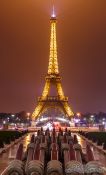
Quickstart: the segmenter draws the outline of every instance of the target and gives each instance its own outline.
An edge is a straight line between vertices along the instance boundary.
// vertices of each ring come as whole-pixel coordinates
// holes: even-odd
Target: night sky
[[[49,0],[0,0],[0,112],[18,112],[24,110],[31,112],[34,110],[37,101],[37,97],[41,95],[45,81],[45,77],[47,72],[49,55],[50,24],[50,17],[53,1]],[[69,97],[69,101],[72,107],[74,112],[78,111],[85,112],[97,112],[102,111],[106,112],[106,0],[54,0],[55,10],[58,17],[57,30],[58,55],[59,65],[59,69],[62,76],[62,83],[65,95]]]

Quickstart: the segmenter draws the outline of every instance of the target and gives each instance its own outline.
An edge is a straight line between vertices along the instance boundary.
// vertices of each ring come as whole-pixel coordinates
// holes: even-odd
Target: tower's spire
[[[56,17],[54,6],[53,4],[53,8],[51,17],[55,17],[54,18]]]
[[[56,23],[57,21],[54,9],[54,5],[53,8],[53,10],[50,21],[51,21],[51,28],[50,43],[50,48],[49,63],[48,70],[48,74],[59,74],[58,64],[57,55],[57,48],[56,33]]]

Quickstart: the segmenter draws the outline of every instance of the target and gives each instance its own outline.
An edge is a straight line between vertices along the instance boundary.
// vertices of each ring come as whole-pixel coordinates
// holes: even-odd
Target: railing
[[[41,102],[45,101],[52,102],[57,102],[61,101],[66,102],[68,101],[68,97],[64,97],[60,98],[62,97],[50,96],[46,96],[48,97],[38,97],[38,101]]]
[[[3,175],[7,175],[7,173],[9,166],[0,174]]]
[[[61,80],[61,77],[58,75],[54,75],[56,74],[52,75],[48,75],[46,76],[46,80],[59,81]]]

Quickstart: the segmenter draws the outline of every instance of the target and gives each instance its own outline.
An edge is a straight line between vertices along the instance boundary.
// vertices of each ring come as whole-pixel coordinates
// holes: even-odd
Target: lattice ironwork
[[[46,81],[45,84],[41,97],[38,98],[38,103],[32,115],[32,120],[34,120],[38,118],[45,110],[46,109],[50,106],[56,105],[63,110],[63,111],[70,119],[73,115],[73,113],[68,103],[68,97],[65,97],[63,89],[62,90],[61,78],[59,74],[58,60],[57,53],[57,49],[56,32],[56,26],[57,20],[55,15],[52,15],[51,19],[50,20],[51,27],[50,44],[50,51],[49,60],[48,69],[48,73],[46,77]],[[58,95],[56,96],[50,96],[50,91],[51,85],[55,85],[57,92]]]

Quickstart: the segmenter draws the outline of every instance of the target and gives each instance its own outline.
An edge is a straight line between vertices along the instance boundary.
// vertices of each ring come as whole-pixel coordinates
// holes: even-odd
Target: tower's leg
[[[43,90],[42,97],[42,101],[44,98],[44,101],[49,94],[50,88],[50,80],[46,80],[46,82]]]
[[[60,97],[60,101],[61,100],[65,98],[64,93],[62,87],[61,82],[57,82],[56,85],[59,97]],[[69,102],[64,102],[63,105],[64,110],[68,117],[74,116],[73,115],[73,113],[68,103]]]
[[[35,121],[41,113],[43,109],[44,103],[43,102],[39,102],[34,111],[32,115],[32,121]]]
[[[61,82],[57,82],[56,85],[57,91],[60,98],[61,101],[64,97],[64,93],[61,85]]]
[[[41,102],[40,103],[40,99],[42,101],[42,100],[46,100],[47,97],[49,93],[50,87],[50,82],[51,81],[47,80],[46,81],[42,95],[41,99],[39,97],[39,100],[38,104],[35,109],[32,115],[32,120],[34,121],[38,118],[42,111],[44,106],[44,102]]]
[[[69,118],[70,120],[71,118],[74,114],[72,111],[70,106],[69,106],[68,102],[64,102],[63,105],[65,112]]]

